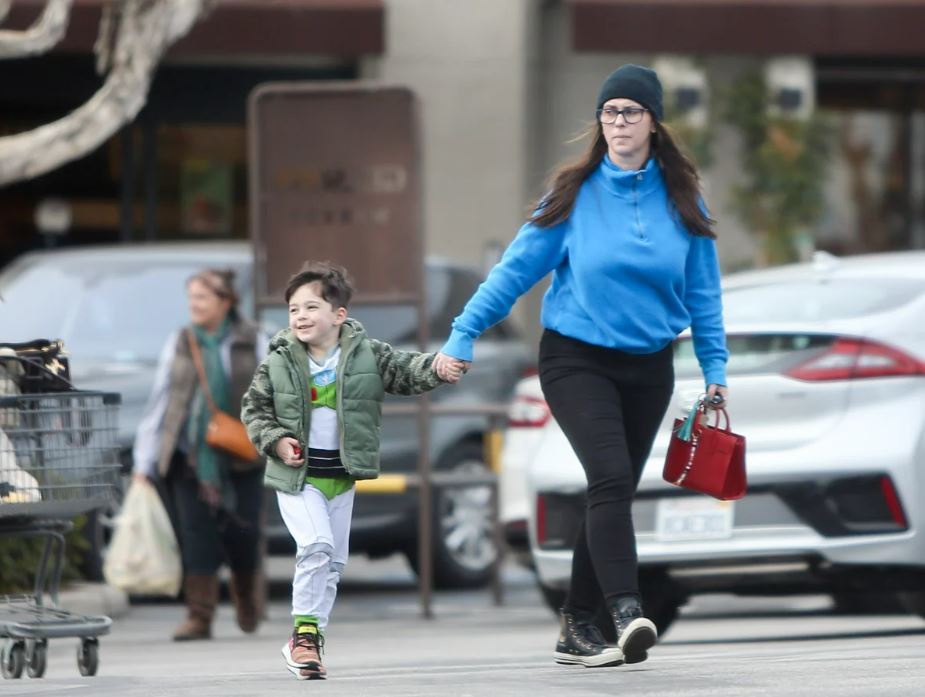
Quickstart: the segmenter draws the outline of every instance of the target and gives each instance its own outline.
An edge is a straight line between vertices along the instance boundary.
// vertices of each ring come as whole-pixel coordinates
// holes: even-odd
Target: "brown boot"
[[[229,592],[236,611],[237,624],[244,633],[251,633],[256,630],[260,620],[260,604],[258,600],[259,574],[255,569],[251,571],[232,571],[229,587]]]
[[[187,618],[176,629],[173,636],[173,641],[183,641],[207,639],[211,639],[211,625],[217,603],[219,586],[217,576],[213,575],[189,575],[184,578],[184,593],[188,614]]]

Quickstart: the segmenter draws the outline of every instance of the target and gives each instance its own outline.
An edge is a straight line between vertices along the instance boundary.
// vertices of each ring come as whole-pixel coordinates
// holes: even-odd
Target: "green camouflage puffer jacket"
[[[368,338],[361,324],[349,317],[342,326],[340,336],[341,353],[337,368],[337,406],[341,459],[351,477],[358,479],[375,479],[379,473],[381,407],[385,392],[410,396],[430,390],[443,383],[432,368],[434,355],[396,350],[386,343]],[[257,369],[250,387],[243,398],[241,417],[249,437],[259,452],[267,456],[264,485],[279,491],[295,493],[302,489],[306,476],[307,462],[300,468],[288,466],[276,457],[275,444],[283,436],[297,438],[306,454],[311,415],[310,376],[306,346],[287,329],[278,333],[270,342],[268,355]]]

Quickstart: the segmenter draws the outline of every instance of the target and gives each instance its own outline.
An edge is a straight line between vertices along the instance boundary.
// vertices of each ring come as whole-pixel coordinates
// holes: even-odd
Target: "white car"
[[[818,253],[812,262],[731,275],[724,280],[724,311],[730,356],[728,372],[732,429],[746,437],[749,495],[737,502],[721,502],[673,487],[662,480],[661,473],[673,418],[685,415],[704,387],[689,335],[677,340],[675,352],[676,390],[642,478],[634,508],[643,598],[648,613],[664,632],[690,594],[708,592],[769,595],[824,591],[844,600],[875,593],[901,599],[908,611],[925,615],[925,250],[842,258]],[[506,532],[526,526],[531,558],[548,604],[558,606],[568,586],[574,535],[584,504],[585,476],[571,448],[543,401],[537,376],[522,381],[516,391],[503,459],[502,518]]]

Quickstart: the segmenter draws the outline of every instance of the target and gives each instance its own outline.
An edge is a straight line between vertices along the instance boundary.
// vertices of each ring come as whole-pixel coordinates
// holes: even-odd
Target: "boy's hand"
[[[300,443],[295,438],[289,437],[283,437],[276,442],[275,449],[276,456],[285,464],[294,467],[300,467],[304,462]]]
[[[440,379],[451,384],[458,382],[462,375],[466,373],[471,362],[460,360],[439,352],[435,358],[432,366]]]

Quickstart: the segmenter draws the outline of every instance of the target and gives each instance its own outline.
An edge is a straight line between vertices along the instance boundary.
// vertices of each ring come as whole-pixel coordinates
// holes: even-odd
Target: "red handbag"
[[[731,432],[728,414],[724,408],[716,409],[716,423],[711,426],[699,417],[707,412],[703,401],[699,400],[686,420],[675,419],[663,471],[663,479],[672,484],[708,495],[721,500],[741,499],[745,494],[747,486],[745,464],[745,437]],[[725,428],[719,428],[720,412],[725,417]]]

